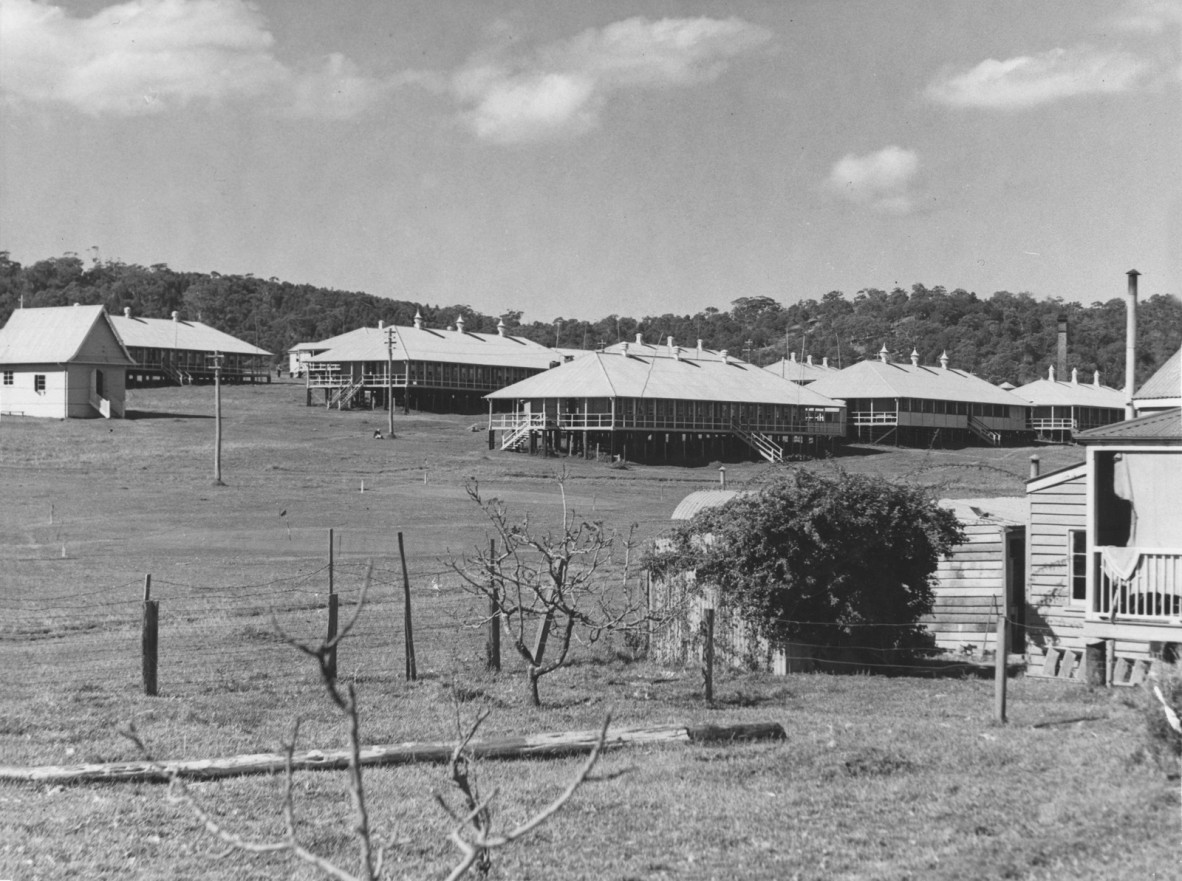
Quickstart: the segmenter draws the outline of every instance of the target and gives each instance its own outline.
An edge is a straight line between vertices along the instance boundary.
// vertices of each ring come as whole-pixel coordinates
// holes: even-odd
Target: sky
[[[81,258],[268,277],[439,305],[465,304],[487,314],[523,310],[526,320],[693,313],[746,297],[771,297],[785,305],[834,290],[942,285],[988,295],[1002,289],[1088,304],[1124,295],[1127,269],[1141,271],[1141,294],[1182,293],[1182,0],[763,0],[756,2],[422,0],[132,0],[126,3],[0,0],[0,248],[23,264],[72,252]]]

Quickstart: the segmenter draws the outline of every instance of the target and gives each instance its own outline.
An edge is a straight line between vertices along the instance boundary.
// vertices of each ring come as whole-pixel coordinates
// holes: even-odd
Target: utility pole
[[[394,436],[394,429],[393,364],[394,332],[396,328],[392,325],[386,328],[388,356],[387,373],[388,413],[388,439],[392,440]]]
[[[220,378],[223,356],[220,352],[216,352],[210,357],[214,371],[215,401],[215,442],[214,465],[214,486],[224,486],[221,475],[221,457],[222,435],[221,408]]]

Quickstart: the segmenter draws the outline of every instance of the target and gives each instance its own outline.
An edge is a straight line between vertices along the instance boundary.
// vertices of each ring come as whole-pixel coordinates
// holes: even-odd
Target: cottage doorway
[[[1009,621],[1008,639],[1011,652],[1025,651],[1026,579],[1026,541],[1023,529],[1008,529],[1005,538],[1005,559],[1008,606],[1007,614]]]

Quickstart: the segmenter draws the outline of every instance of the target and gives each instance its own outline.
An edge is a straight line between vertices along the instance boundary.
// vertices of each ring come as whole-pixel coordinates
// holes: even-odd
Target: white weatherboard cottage
[[[101,305],[17,309],[0,332],[0,415],[18,415],[53,418],[123,417],[127,369],[135,364]]]

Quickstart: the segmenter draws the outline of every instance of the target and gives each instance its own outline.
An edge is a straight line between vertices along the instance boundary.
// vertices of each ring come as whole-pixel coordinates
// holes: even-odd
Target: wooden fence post
[[[708,703],[713,703],[714,642],[715,616],[715,608],[706,608],[704,612],[704,637],[705,641],[703,653],[703,667],[705,698]]]
[[[329,550],[328,583],[329,588],[327,641],[331,641],[336,637],[338,628],[339,604],[339,597],[335,594],[334,571],[334,530],[329,528]],[[331,679],[335,680],[337,675],[337,647],[333,646],[329,651],[327,661],[328,671]]]
[[[486,663],[487,669],[497,672],[501,672],[500,643],[500,635],[501,619],[498,600],[499,589],[496,577],[490,565],[490,584],[489,615],[486,648]],[[495,539],[490,539],[490,563],[495,559]]]
[[[404,587],[404,631],[406,666],[405,671],[406,681],[417,681],[417,669],[413,637],[411,603],[409,579],[404,548],[403,535],[401,531],[397,535]]]
[[[142,636],[142,673],[145,696],[154,696],[158,694],[157,674],[158,670],[158,600],[151,599],[151,574],[145,575],[144,590]]]
[[[995,720],[1000,724],[1006,724],[1007,657],[1008,653],[1007,638],[1007,617],[1004,611],[999,611],[996,630],[995,693]]]

